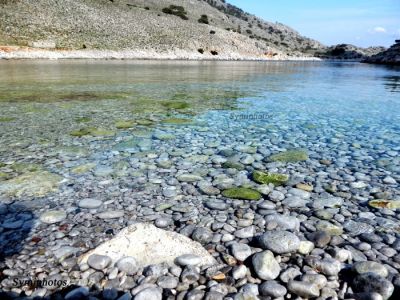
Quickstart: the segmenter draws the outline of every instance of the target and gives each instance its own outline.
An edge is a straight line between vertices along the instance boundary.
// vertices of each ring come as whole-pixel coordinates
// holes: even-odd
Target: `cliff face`
[[[161,53],[181,50],[218,56],[225,53],[236,53],[241,55],[266,56],[286,55],[291,56],[309,56],[326,47],[316,41],[302,36],[294,30],[282,24],[272,23],[262,20],[220,0],[61,0],[0,0],[0,45],[12,45],[67,49],[87,49],[156,51]]]
[[[362,61],[368,63],[383,64],[396,65],[400,65],[400,40],[396,40],[394,45],[393,45],[388,49],[385,51],[381,52],[366,59]]]

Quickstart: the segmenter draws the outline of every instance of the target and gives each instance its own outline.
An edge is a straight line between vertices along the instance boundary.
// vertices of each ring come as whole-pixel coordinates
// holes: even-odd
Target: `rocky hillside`
[[[233,53],[244,56],[309,56],[325,48],[320,42],[302,36],[294,30],[282,24],[267,22],[221,0],[65,0],[0,0],[0,45],[11,45],[66,49],[85,49],[155,51],[161,53],[181,50],[215,56]]]
[[[341,44],[329,47],[320,51],[316,51],[315,56],[318,57],[328,59],[351,60],[359,61],[362,60],[386,50],[386,48],[382,47],[373,47],[363,48],[348,44]]]
[[[400,40],[396,40],[394,45],[393,45],[388,49],[385,51],[379,53],[370,57],[365,59],[363,62],[379,64],[400,65]]]

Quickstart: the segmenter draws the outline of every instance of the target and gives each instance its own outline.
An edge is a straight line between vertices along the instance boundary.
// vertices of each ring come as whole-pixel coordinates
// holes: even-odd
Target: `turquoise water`
[[[310,156],[310,164],[293,167],[296,172],[307,177],[317,187],[327,183],[326,177],[342,172],[357,177],[358,172],[373,178],[369,190],[359,192],[365,196],[376,188],[390,189],[397,196],[397,185],[382,188],[382,179],[386,174],[397,178],[400,173],[400,76],[399,69],[355,63],[292,62],[158,62],[90,61],[2,61],[0,65],[0,160],[2,164],[0,180],[9,180],[31,171],[25,164],[32,164],[35,171],[44,169],[66,178],[93,179],[91,173],[76,174],[73,169],[86,164],[101,165],[114,165],[128,156],[142,153],[160,155],[162,150],[184,150],[187,155],[205,153],[208,147],[214,151],[239,145],[253,145],[260,148],[263,155],[292,148],[306,149]],[[130,150],[118,159],[108,156],[120,141],[131,141]],[[154,136],[159,131],[174,137],[160,139]],[[322,168],[319,160],[331,160],[331,166]],[[132,171],[118,173],[119,178],[132,175]]]

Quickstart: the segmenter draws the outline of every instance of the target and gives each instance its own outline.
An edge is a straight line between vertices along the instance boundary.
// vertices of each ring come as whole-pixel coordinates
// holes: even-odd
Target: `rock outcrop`
[[[366,59],[362,62],[377,64],[399,65],[400,65],[400,40],[396,40],[394,45],[393,45],[388,49],[385,51],[381,52]]]

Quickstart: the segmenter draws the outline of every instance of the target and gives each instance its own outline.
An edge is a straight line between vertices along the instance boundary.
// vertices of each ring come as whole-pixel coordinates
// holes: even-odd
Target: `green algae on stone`
[[[0,117],[0,123],[11,122],[17,119],[14,117]]]
[[[107,136],[111,136],[115,135],[115,132],[114,131],[98,128],[89,127],[87,128],[81,128],[81,129],[70,132],[70,135],[75,137],[92,136],[98,137]]]
[[[153,134],[153,138],[160,140],[171,140],[176,138],[176,136],[170,133],[162,132],[157,132]]]
[[[230,169],[228,168],[235,169],[241,171],[245,169],[244,165],[238,162],[227,160],[229,161],[223,162],[221,166],[226,169]]]
[[[146,119],[138,119],[140,120],[136,120],[136,123],[139,125],[145,126],[149,126],[154,125],[154,122],[152,120]]]
[[[35,89],[37,90],[22,91],[7,93],[2,93],[0,96],[0,102],[34,102],[47,103],[67,101],[86,101],[107,100],[128,99],[132,94],[127,93],[108,91],[57,91],[46,89]]]
[[[1,172],[0,170],[0,181],[3,181],[9,179],[10,175],[4,172]]]
[[[159,204],[155,209],[155,211],[159,212],[162,211],[166,210],[172,207],[174,205],[167,203],[161,203],[163,204]]]
[[[91,131],[90,135],[97,137],[105,137],[114,136],[115,134],[115,132],[113,131],[100,128],[96,128]]]
[[[30,172],[2,182],[0,184],[0,194],[2,194],[11,197],[15,197],[19,198],[24,196],[43,197],[52,192],[56,192],[62,180],[61,176],[45,171],[39,171],[35,172]]]
[[[32,163],[28,163],[19,162],[15,163],[10,166],[13,171],[19,173],[35,172],[41,170],[42,168],[42,166],[37,164]]]
[[[163,106],[168,109],[173,110],[181,110],[189,108],[189,104],[185,102],[181,101],[168,101],[170,102],[166,102],[162,103]]]
[[[133,121],[123,120],[121,121],[117,121],[115,124],[116,128],[119,129],[128,129],[133,127],[135,123]]]
[[[268,158],[269,161],[276,162],[294,162],[305,161],[309,159],[309,157],[307,151],[302,149],[295,149],[291,150],[288,150],[284,152],[279,153],[272,155]]]
[[[86,173],[90,171],[96,167],[96,164],[94,163],[87,163],[73,168],[72,170],[71,168],[71,173],[76,174],[82,174]]]
[[[82,129],[72,131],[71,133],[70,131],[70,135],[76,137],[81,137],[85,136],[90,135],[91,131],[91,128],[80,128]]]
[[[379,209],[388,209],[393,210],[400,209],[400,201],[392,200],[387,200],[380,199],[376,200],[372,200],[368,202],[368,205],[374,208]]]
[[[162,122],[166,124],[181,125],[193,123],[192,122],[190,119],[180,118],[167,118],[169,119],[164,119]]]
[[[253,180],[258,183],[261,184],[268,184],[272,183],[276,186],[285,184],[289,179],[289,176],[284,174],[271,173],[267,173],[259,171],[254,171],[252,175]]]
[[[79,123],[86,123],[91,121],[91,118],[90,117],[82,116],[84,117],[79,117],[75,118],[75,121]]]
[[[224,190],[222,193],[223,196],[229,198],[245,200],[257,200],[261,199],[261,194],[257,191],[253,189],[249,188],[240,187],[238,188],[232,188]]]

